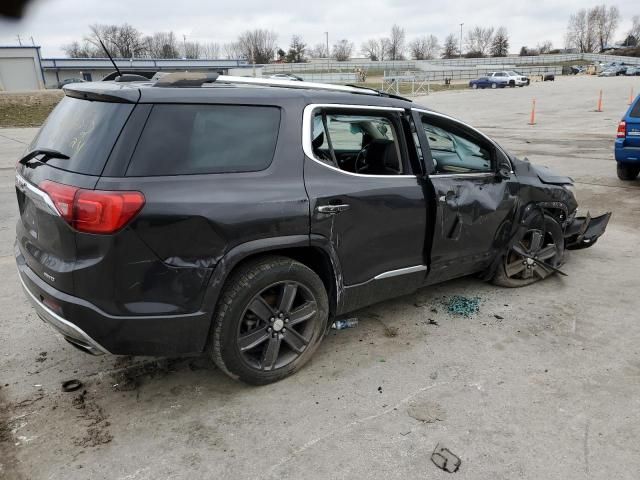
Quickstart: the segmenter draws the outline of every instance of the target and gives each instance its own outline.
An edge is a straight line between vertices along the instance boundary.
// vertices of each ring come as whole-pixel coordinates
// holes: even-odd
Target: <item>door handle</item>
[[[330,214],[332,215],[340,213],[349,209],[351,205],[347,204],[339,204],[337,205],[324,205],[316,207],[316,212],[324,214]]]

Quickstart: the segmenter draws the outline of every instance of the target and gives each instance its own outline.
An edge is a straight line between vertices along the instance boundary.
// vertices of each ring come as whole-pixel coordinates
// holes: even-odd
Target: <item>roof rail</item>
[[[237,84],[258,85],[305,89],[311,89],[335,91],[350,93],[366,94],[373,95],[381,95],[378,91],[370,88],[322,83],[302,81],[281,79],[247,77],[222,75],[217,78],[216,83],[226,83]]]

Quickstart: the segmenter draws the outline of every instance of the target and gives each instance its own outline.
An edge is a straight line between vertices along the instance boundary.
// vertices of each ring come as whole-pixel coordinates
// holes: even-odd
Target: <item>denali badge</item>
[[[52,282],[55,282],[55,277],[45,272],[44,271],[43,275],[45,278]]]

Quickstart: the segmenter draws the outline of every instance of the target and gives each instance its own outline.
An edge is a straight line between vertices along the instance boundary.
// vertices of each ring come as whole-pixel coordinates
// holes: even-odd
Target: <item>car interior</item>
[[[325,163],[351,173],[374,175],[398,175],[403,173],[403,167],[400,147],[394,125],[388,118],[380,116],[333,114],[322,112],[315,115],[313,126],[312,148],[315,158]]]

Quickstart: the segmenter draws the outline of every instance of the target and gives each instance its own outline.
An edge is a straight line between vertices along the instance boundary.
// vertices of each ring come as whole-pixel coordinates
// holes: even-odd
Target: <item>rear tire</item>
[[[476,84],[472,84],[472,89],[477,89],[478,87],[478,85]]]
[[[551,275],[552,271],[536,264],[528,265],[527,259],[510,250],[501,261],[492,281],[495,285],[511,288],[526,286]],[[540,258],[546,257],[544,261],[555,267],[561,266],[564,255],[564,238],[561,226],[552,216],[544,215],[544,232],[537,229],[532,229],[526,232],[519,246],[526,250],[532,246],[534,232],[541,232],[539,239],[540,246],[528,252],[535,255],[540,255]]]
[[[640,166],[633,166],[617,163],[617,175],[620,180],[627,181],[635,180],[640,172]]]
[[[292,259],[280,256],[269,256],[250,261],[231,274],[225,286],[215,312],[209,351],[214,363],[230,377],[255,385],[262,385],[278,381],[296,372],[309,360],[319,345],[325,333],[329,312],[327,292],[322,281],[314,271]]]
[[[492,89],[496,89],[497,88],[497,84],[496,83],[492,83],[491,86]]]

